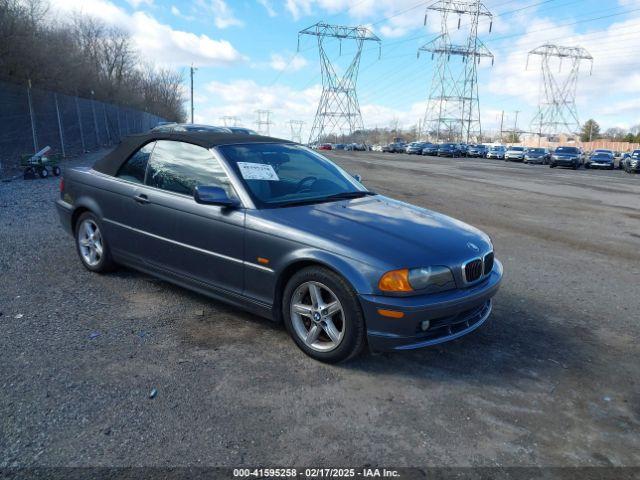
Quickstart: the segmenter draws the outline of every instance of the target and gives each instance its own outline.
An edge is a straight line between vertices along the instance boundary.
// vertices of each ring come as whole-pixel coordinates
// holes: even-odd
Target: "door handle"
[[[141,204],[145,204],[149,203],[149,200],[146,194],[139,194],[135,196],[134,195],[134,199],[137,203]]]

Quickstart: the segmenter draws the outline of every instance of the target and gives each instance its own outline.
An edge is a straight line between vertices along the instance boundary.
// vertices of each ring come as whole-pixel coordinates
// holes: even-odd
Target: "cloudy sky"
[[[358,82],[358,93],[365,126],[386,126],[395,121],[405,128],[414,125],[423,114],[434,65],[429,55],[416,56],[417,49],[438,34],[440,20],[433,13],[424,25],[425,8],[434,1],[393,0],[52,0],[54,10],[63,15],[75,10],[90,14],[130,31],[142,58],[184,70],[186,89],[189,65],[196,65],[195,88],[196,123],[222,124],[222,116],[237,116],[243,126],[255,127],[256,109],[272,110],[271,135],[290,136],[289,120],[305,120],[304,134],[308,134],[322,89],[317,46],[314,37],[303,37],[297,53],[298,32],[319,21],[349,25],[367,25],[382,39],[382,57],[375,44],[365,45]],[[482,21],[479,27],[480,37],[495,56],[495,63],[480,62],[479,83],[483,130],[498,129],[500,114],[504,110],[505,127],[511,128],[519,110],[518,127],[527,129],[536,110],[540,79],[540,62],[532,57],[527,68],[527,52],[546,42],[586,48],[594,58],[592,74],[588,64],[583,65],[578,85],[578,110],[581,122],[593,116],[604,128],[617,126],[625,128],[640,123],[640,0],[489,0],[484,3],[494,16],[491,34],[488,22]],[[354,47],[344,41],[341,56],[336,41],[326,44],[339,69],[354,51]],[[569,71],[565,62],[561,71]],[[451,21],[455,31],[456,18]]]

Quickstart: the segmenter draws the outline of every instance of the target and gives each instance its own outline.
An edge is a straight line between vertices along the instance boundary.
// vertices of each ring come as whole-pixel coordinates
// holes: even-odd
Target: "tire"
[[[23,178],[26,180],[34,179],[36,175],[35,171],[33,167],[27,167],[24,171]]]
[[[108,244],[104,235],[104,230],[96,215],[90,212],[82,213],[76,222],[74,230],[74,236],[77,252],[84,267],[93,272],[102,273],[111,271],[116,267],[112,259]],[[93,236],[90,236],[87,227],[93,230]],[[87,243],[81,243],[84,239]],[[94,235],[97,230],[98,236]]]
[[[589,169],[591,167],[587,164],[585,164],[585,169]]]
[[[46,167],[39,167],[37,172],[41,179],[42,178],[46,178],[49,176],[49,172]]]
[[[309,356],[319,361],[327,363],[336,363],[348,360],[358,355],[364,347],[366,330],[363,314],[355,292],[345,279],[328,269],[321,267],[307,267],[294,274],[285,287],[282,304],[282,312],[285,326],[296,345]],[[341,310],[322,318],[323,310],[312,308],[316,303],[310,298],[314,290],[319,293],[325,305],[336,305]],[[309,315],[293,312],[292,305],[301,305],[302,310],[307,310]],[[304,337],[312,333],[312,329],[316,333],[315,338],[305,342]],[[330,321],[331,327],[326,324]],[[333,332],[331,337],[328,332]]]
[[[61,172],[61,168],[59,166],[55,166],[52,168],[52,172],[54,176],[60,176]]]
[[[554,168],[557,166],[553,163],[551,163],[549,164],[550,168]]]

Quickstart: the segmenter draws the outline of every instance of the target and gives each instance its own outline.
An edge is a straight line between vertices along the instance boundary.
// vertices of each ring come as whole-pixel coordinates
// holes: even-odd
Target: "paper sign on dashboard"
[[[279,178],[271,165],[258,163],[244,162],[236,162],[239,168],[242,176],[245,180],[256,180],[279,181]]]

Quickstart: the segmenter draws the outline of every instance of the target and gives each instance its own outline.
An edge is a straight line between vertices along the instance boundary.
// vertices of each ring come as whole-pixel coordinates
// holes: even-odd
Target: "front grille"
[[[481,259],[475,259],[466,264],[464,268],[466,282],[473,282],[477,280],[482,276],[483,272],[483,263]]]
[[[494,254],[495,253],[491,252],[484,256],[484,275],[487,275],[492,271],[494,263]]]

